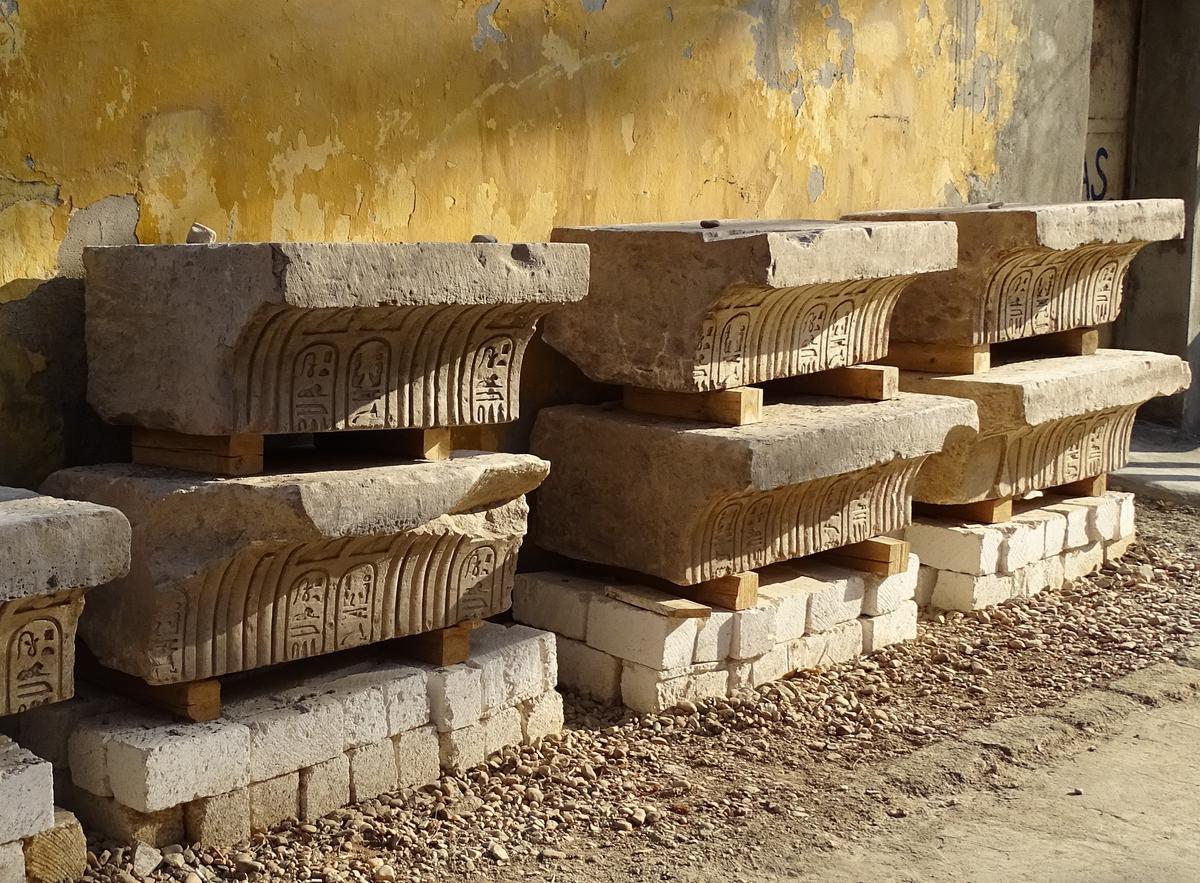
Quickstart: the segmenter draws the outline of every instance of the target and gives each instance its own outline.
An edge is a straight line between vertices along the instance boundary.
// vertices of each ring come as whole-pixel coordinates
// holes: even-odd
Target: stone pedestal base
[[[137,839],[159,846],[180,842],[230,846],[289,817],[314,819],[350,803],[437,781],[443,768],[462,769],[479,764],[494,752],[562,731],[562,703],[555,689],[557,669],[554,636],[522,626],[507,627],[488,623],[477,630],[473,659],[444,669],[398,662],[373,653],[354,663],[306,669],[302,676],[278,671],[229,688],[222,718],[212,722],[184,724],[115,696],[92,693],[29,713],[19,719],[17,737],[26,747],[54,760],[59,775],[60,799],[90,827],[119,840]],[[49,811],[50,763],[43,763],[46,794],[43,816]]]
[[[922,607],[964,611],[983,609],[1016,597],[1031,596],[1091,573],[1125,553],[1135,536],[1133,494],[1112,492],[1096,497],[1066,498],[1043,498],[1018,504],[1012,521],[993,525],[963,524],[917,518],[904,534],[921,560],[916,599]]]
[[[513,615],[520,621],[557,633],[560,686],[585,697],[609,704],[621,704],[642,713],[662,711],[686,699],[726,697],[743,688],[760,686],[802,669],[831,666],[895,642],[916,638],[917,607],[914,602],[919,562],[911,555],[905,572],[887,578],[821,563],[793,562],[762,569],[758,603],[751,609],[735,612],[715,610],[702,618],[673,618],[605,595],[610,583],[561,572],[519,574],[515,585]]]

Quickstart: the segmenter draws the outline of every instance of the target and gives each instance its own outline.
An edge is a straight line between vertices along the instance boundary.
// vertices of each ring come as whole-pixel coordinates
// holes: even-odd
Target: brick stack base
[[[1043,497],[1015,504],[1013,520],[1002,524],[980,525],[917,518],[904,533],[921,562],[916,601],[921,605],[936,609],[967,611],[982,609],[1016,597],[1031,596],[1079,578],[1122,556],[1135,539],[1133,494],[1110,492],[1100,496],[1075,498]]]
[[[754,608],[737,612],[715,609],[703,618],[673,618],[606,596],[607,582],[562,572],[519,573],[514,590],[513,615],[518,621],[555,632],[558,638],[559,684],[565,689],[606,704],[622,704],[638,712],[661,711],[686,699],[728,696],[740,689],[764,684],[801,669],[832,665],[916,635],[917,607],[914,601],[918,571],[916,556],[910,556],[906,571],[888,578],[818,563],[792,562],[761,569],[758,603]]]
[[[486,624],[472,634],[473,657],[466,663],[438,669],[379,657],[314,674],[272,676],[269,671],[226,688],[221,719],[206,723],[182,723],[114,696],[92,692],[27,714],[18,721],[17,739],[56,768],[60,801],[76,812],[86,825],[119,840],[140,840],[158,846],[181,842],[228,846],[289,817],[314,819],[345,805],[398,789],[435,783],[442,769],[464,769],[480,763],[491,753],[562,731],[562,698],[555,690],[557,670],[554,636],[527,627]],[[50,764],[44,764],[43,786],[49,788]]]
[[[86,842],[79,824],[73,815],[54,806],[53,772],[51,765],[5,736],[0,736],[0,883],[25,883],[27,864],[31,873],[50,867],[58,874],[81,876],[86,868]]]

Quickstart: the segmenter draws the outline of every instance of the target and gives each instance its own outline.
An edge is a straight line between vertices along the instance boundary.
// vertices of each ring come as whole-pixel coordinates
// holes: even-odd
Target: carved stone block
[[[985,375],[943,376],[913,372],[901,372],[900,388],[912,392],[959,396],[977,403],[980,429],[977,436],[963,435],[951,440],[944,451],[930,457],[919,474],[914,498],[927,503],[954,504],[1019,495],[1103,474],[1124,466],[1128,458],[1131,432],[1137,408],[1149,399],[1186,389],[1191,379],[1187,364],[1175,356],[1145,352],[1102,350],[1093,355],[1039,359],[997,366]]]
[[[235,479],[210,479],[154,467],[114,465],[68,469],[52,475],[45,485],[61,494],[107,503],[125,512],[133,526],[133,567],[129,576],[98,591],[83,616],[81,634],[102,663],[157,684],[190,681],[332,652],[494,615],[509,607],[516,553],[526,529],[527,509],[523,495],[538,486],[550,465],[530,455],[470,454],[443,461]]]
[[[555,464],[539,495],[533,533],[540,546],[574,558],[636,570],[688,585],[855,542],[908,525],[912,485],[922,460],[957,432],[975,433],[974,406],[968,402],[937,396],[903,395],[894,401],[853,403],[842,400],[798,398],[764,407],[762,423],[738,427],[722,427],[640,415],[604,407],[564,406],[541,411],[532,438],[532,450]]]
[[[71,698],[74,692],[74,649],[76,629],[86,590],[124,575],[129,569],[130,525],[118,510],[92,504],[61,500],[20,489],[0,488],[0,716]]]
[[[587,292],[587,249],[565,245],[474,243],[346,244],[238,243],[90,248],[86,252],[89,402],[110,422],[197,435],[297,433],[380,428],[438,427],[506,422],[517,418],[517,392],[523,355],[536,321],[557,305],[580,299]]]
[[[1147,243],[1181,238],[1184,228],[1183,202],[1173,198],[1048,205],[976,205],[959,208],[872,212],[847,216],[860,221],[954,221],[958,228],[958,268],[921,277],[904,289],[896,308],[890,335],[896,340],[941,343],[968,346],[1003,342],[1115,321],[1120,310],[1125,276],[1132,259]]]
[[[591,250],[590,293],[578,306],[555,313],[546,321],[545,338],[596,381],[680,392],[719,390],[857,364],[886,354],[889,319],[899,293],[913,275],[954,267],[954,226],[943,223],[877,224],[801,221],[723,221],[715,228],[693,223],[555,229],[555,241],[588,244]]]

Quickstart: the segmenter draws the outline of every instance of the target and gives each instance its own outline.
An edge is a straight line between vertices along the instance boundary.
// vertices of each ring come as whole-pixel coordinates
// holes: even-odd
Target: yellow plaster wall
[[[1046,48],[1030,46],[1029,0],[297,0],[0,0],[0,306],[24,298],[55,275],[78,275],[78,250],[84,243],[128,239],[124,217],[142,242],[181,241],[192,221],[204,222],[223,239],[382,240],[468,237],[476,232],[542,240],[554,225],[718,216],[836,216],[846,210],[955,201],[984,194],[1000,171],[999,138],[1012,121],[1023,60]],[[0,358],[0,452],[24,446],[32,475],[62,455],[28,450],[62,428],[56,404],[29,390],[42,356],[10,346]]]

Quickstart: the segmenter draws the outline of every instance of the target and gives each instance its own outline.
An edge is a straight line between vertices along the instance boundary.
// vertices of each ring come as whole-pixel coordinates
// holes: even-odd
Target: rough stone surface
[[[300,813],[302,819],[314,820],[350,803],[350,766],[348,758],[342,753],[337,756],[301,770],[299,774],[299,783]]]
[[[559,686],[586,698],[605,703],[616,703],[620,698],[621,662],[618,658],[589,646],[585,643],[567,638],[558,638]],[[697,647],[704,632],[703,627],[697,635]],[[728,633],[732,631],[732,620],[729,621]]]
[[[892,612],[897,609],[905,602],[913,600],[916,594],[919,576],[920,563],[918,555],[910,553],[905,571],[889,576],[884,576],[868,573],[862,575],[864,587],[862,606],[862,614],[869,616],[875,616]]]
[[[863,653],[870,653],[892,644],[915,639],[917,635],[917,604],[913,601],[904,601],[892,612],[871,616],[864,616],[859,619],[863,630]]]
[[[18,841],[0,844],[0,883],[26,883],[24,858],[22,844]]]
[[[100,692],[90,687],[77,688],[74,698],[66,701],[37,707],[24,712],[17,719],[17,741],[41,758],[50,762],[56,770],[69,767],[68,740],[80,722],[87,718],[117,710],[122,704],[121,700],[110,694]]]
[[[471,638],[471,657],[468,664],[480,670],[482,678],[482,705],[485,714],[538,696],[554,685],[546,681],[539,638],[541,633],[521,625],[505,626],[493,623],[486,623],[473,632]]]
[[[1131,261],[1148,242],[1177,239],[1184,234],[1183,204],[1173,198],[1048,205],[974,205],[959,208],[870,212],[848,216],[861,221],[952,221],[958,225],[958,267],[920,277],[902,293],[891,326],[894,339],[967,345],[1005,341],[1114,321],[1121,308],[1124,277]]]
[[[399,778],[396,747],[392,739],[388,738],[376,743],[364,745],[347,752],[350,768],[350,800],[357,803],[396,789]]]
[[[403,787],[419,787],[436,782],[440,774],[440,751],[439,736],[436,726],[427,725],[399,734],[393,739],[397,772],[397,783]]]
[[[40,759],[8,738],[0,735],[0,808],[0,844],[16,841],[48,828],[54,824],[54,793],[53,770],[50,764]]]
[[[482,714],[483,702],[483,674],[481,670],[468,666],[459,665],[434,670],[430,673],[428,682],[431,718],[439,731],[446,732],[478,722]]]
[[[75,785],[65,778],[57,783],[59,800],[74,812],[87,829],[99,831],[116,840],[127,842],[140,841],[158,847],[182,842],[185,838],[184,808],[179,806],[153,813],[141,813],[119,803],[110,797],[98,796]]]
[[[825,668],[861,655],[863,651],[863,629],[857,619],[833,627],[827,631],[815,633],[793,642],[789,646],[789,664],[792,671],[797,671],[820,667]]]
[[[189,802],[184,808],[184,825],[188,842],[219,846],[231,846],[249,839],[251,831],[251,793],[249,787],[240,787],[225,793]]]
[[[555,305],[580,299],[587,292],[587,249],[566,245],[510,243],[235,243],[208,245],[161,245],[87,249],[88,400],[107,421],[194,434],[277,433],[503,422],[516,418],[521,359],[536,322]],[[132,335],[141,342],[135,349],[126,346]]]
[[[714,609],[707,618],[700,619],[698,626],[692,663],[718,662],[730,657],[732,647],[736,613]],[[777,612],[776,631],[795,629],[797,618],[802,634],[805,611],[797,609],[807,604],[804,597],[782,598],[782,593],[774,594],[760,586],[760,597],[774,597],[777,602]]]
[[[545,327],[545,339],[579,365],[593,380],[684,392],[744,385],[879,358],[886,348],[888,318],[899,290],[911,274],[947,269],[954,264],[953,228],[945,224],[873,225],[809,221],[723,221],[719,227],[703,228],[697,223],[555,229],[552,239],[587,244],[592,249],[590,294],[578,306],[552,314]]]
[[[523,713],[524,743],[529,744],[543,737],[560,733],[564,724],[564,711],[562,695],[552,689],[540,696],[525,703]]]
[[[102,663],[155,683],[188,681],[293,660],[438,628],[498,613],[509,606],[516,551],[525,531],[527,508],[522,496],[544,479],[549,464],[529,455],[463,454],[446,461],[219,479],[151,467],[113,465],[62,470],[49,478],[46,487],[66,496],[102,502],[123,511],[133,525],[133,567],[129,576],[99,589],[83,615],[80,632]],[[404,562],[416,554],[429,557],[429,568],[406,568]],[[281,609],[286,605],[286,616],[267,617],[262,611]],[[241,611],[235,618],[216,615],[227,609]]]
[[[256,831],[267,829],[288,818],[299,817],[299,795],[300,791],[299,770],[264,781],[254,783],[249,787],[251,806],[251,828]]]
[[[726,695],[728,691],[729,673],[724,666],[713,663],[687,666],[667,671],[661,671],[626,661],[622,670],[622,701],[625,706],[642,714],[669,708],[686,699]]]
[[[1022,573],[1007,575],[1000,574],[972,575],[948,571],[940,571],[930,604],[937,609],[968,611],[993,606],[1023,593]]]
[[[439,732],[439,754],[441,767],[450,770],[465,770],[483,762],[487,755],[486,747],[487,741],[486,724],[479,722],[453,730]]]
[[[344,719],[341,703],[329,696],[317,696],[309,699],[291,701],[266,698],[256,698],[225,705],[224,717],[249,729],[249,765],[247,781],[263,781],[340,756],[344,749]]]
[[[604,592],[606,584],[600,581],[554,571],[518,574],[514,580],[512,613],[517,621],[536,628],[545,629],[567,638],[583,641],[586,635],[588,608],[591,598]]]
[[[754,659],[773,649],[777,641],[776,625],[778,610],[778,601],[768,596],[760,596],[755,607],[735,613],[732,637],[729,654],[731,658],[738,660],[749,660]]]
[[[806,634],[828,631],[838,625],[856,619],[862,612],[865,589],[865,581],[863,572],[824,563],[804,561],[795,563],[795,570],[799,575],[797,586],[810,594],[807,609]]]
[[[491,755],[507,746],[521,744],[524,738],[523,723],[523,716],[520,708],[515,706],[498,710],[483,721],[484,731],[484,745],[485,755]]]
[[[587,641],[590,646],[613,656],[659,670],[671,669],[689,665],[692,661],[698,628],[698,620],[671,618],[599,595],[590,602]]]
[[[537,544],[562,555],[646,572],[686,585],[843,545],[904,527],[909,521],[908,489],[924,455],[941,448],[956,430],[969,433],[976,426],[973,403],[948,398],[902,396],[894,401],[853,403],[821,398],[797,399],[765,407],[761,423],[733,428],[644,416],[602,407],[566,406],[541,410],[531,440],[533,450],[555,464],[539,494],[533,530]],[[823,509],[832,498],[844,502],[833,512]]]

